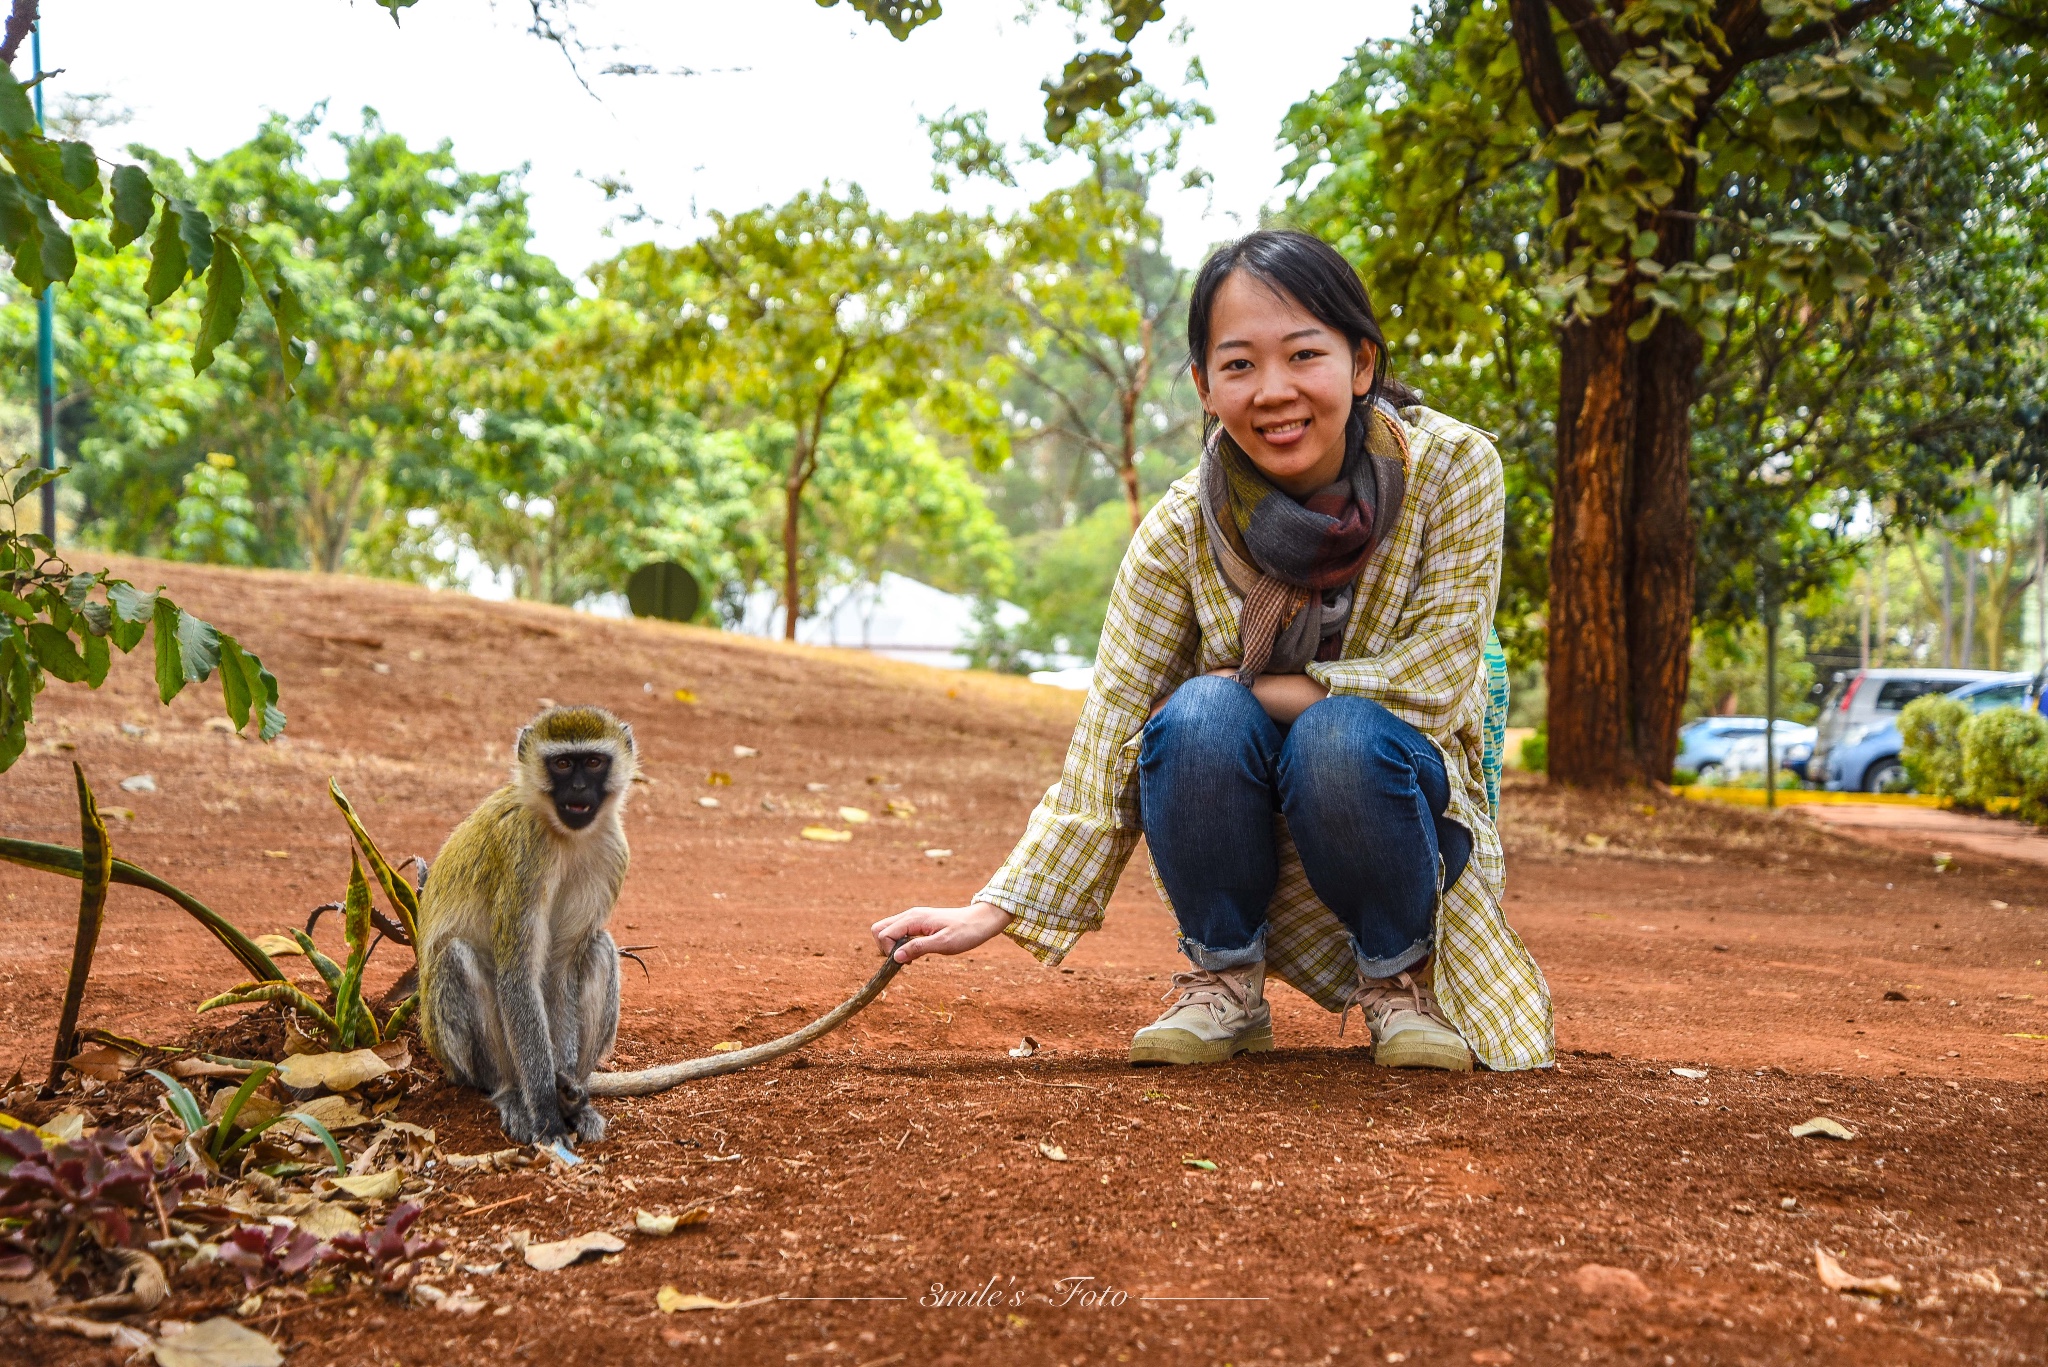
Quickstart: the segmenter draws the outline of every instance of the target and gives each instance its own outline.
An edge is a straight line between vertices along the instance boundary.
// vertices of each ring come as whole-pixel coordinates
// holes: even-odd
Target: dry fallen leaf
[[[937,860],[949,858],[953,856],[953,850],[946,848],[931,848],[924,851],[925,857]]]
[[[731,749],[735,758],[750,758],[759,757],[760,751],[756,748],[736,743]]]
[[[1020,1044],[1008,1051],[1010,1057],[1019,1059],[1031,1057],[1039,1050],[1038,1042],[1032,1037],[1027,1035],[1021,1038]]]
[[[1838,1292],[1875,1295],[1903,1295],[1903,1287],[1897,1276],[1858,1277],[1848,1273],[1840,1265],[1820,1244],[1814,1244],[1814,1256],[1818,1278],[1827,1289]]]
[[[279,1367],[284,1359],[275,1344],[265,1336],[226,1317],[215,1317],[192,1325],[182,1333],[174,1336],[167,1332],[155,1348],[155,1359],[159,1367]]]
[[[643,1209],[635,1209],[635,1227],[640,1233],[658,1237],[673,1234],[679,1223],[679,1217],[674,1215],[657,1215]]]
[[[140,1059],[135,1055],[108,1045],[93,1045],[79,1051],[68,1060],[67,1065],[72,1071],[101,1082],[111,1083],[120,1081],[126,1072],[140,1066]]]
[[[700,807],[711,809],[719,808],[721,804],[719,799],[706,796],[697,798],[697,802]]]
[[[391,1168],[380,1172],[332,1178],[332,1187],[356,1199],[386,1201],[397,1197],[404,1176],[399,1168]]]
[[[1709,1075],[1708,1070],[1679,1067],[1675,1067],[1670,1070],[1672,1075],[1684,1079],[1697,1081],[1707,1079]]]
[[[731,774],[725,771],[711,771],[707,773],[706,781],[708,786],[730,786],[733,782]]]
[[[763,1304],[776,1298],[772,1295],[744,1301],[725,1301],[695,1293],[683,1293],[671,1285],[663,1285],[656,1294],[656,1306],[664,1315],[682,1312],[738,1309]]]
[[[288,859],[292,856],[289,850],[273,850],[267,849],[262,852],[266,857],[274,859]]]
[[[254,943],[268,955],[273,958],[289,955],[304,955],[301,947],[290,937],[280,934],[267,934],[254,937]]]
[[[374,1123],[372,1119],[363,1115],[359,1108],[346,1096],[325,1095],[304,1103],[294,1105],[291,1109],[292,1114],[302,1113],[317,1121],[332,1133],[357,1128]],[[279,1131],[288,1133],[290,1137],[312,1137],[310,1131],[295,1123],[288,1114],[286,1119],[278,1123]]]
[[[1789,1127],[1789,1132],[1794,1138],[1823,1137],[1840,1140],[1853,1140],[1858,1136],[1831,1117],[1819,1116]]]
[[[330,1241],[344,1233],[360,1233],[362,1227],[360,1219],[346,1207],[331,1202],[315,1201],[304,1212],[291,1217],[296,1226],[310,1235],[323,1241]]]
[[[900,818],[908,818],[916,814],[916,807],[910,801],[899,799],[892,799],[887,802],[885,808],[887,814]]]
[[[278,1068],[277,1077],[283,1084],[296,1090],[307,1090],[321,1086],[334,1093],[346,1092],[390,1073],[392,1067],[372,1049],[364,1048],[343,1052],[303,1053],[289,1056]]]
[[[829,843],[846,843],[852,841],[852,832],[820,826],[807,826],[800,831],[801,838],[814,841]]]
[[[727,1040],[715,1043],[712,1048],[712,1052],[730,1052],[738,1050],[744,1047],[740,1041]]]
[[[1045,1142],[1040,1142],[1037,1149],[1045,1158],[1055,1162],[1068,1162],[1068,1158],[1061,1147]]]
[[[674,691],[672,696],[676,701],[687,704],[697,704],[699,700],[697,695],[691,690],[679,688]]]
[[[862,824],[870,820],[870,814],[866,809],[850,806],[842,806],[837,809],[840,818],[850,824]]]
[[[619,1253],[625,1249],[624,1241],[607,1232],[595,1231],[565,1240],[547,1243],[529,1243],[524,1251],[524,1259],[531,1268],[543,1271],[555,1271],[569,1266],[591,1255]]]

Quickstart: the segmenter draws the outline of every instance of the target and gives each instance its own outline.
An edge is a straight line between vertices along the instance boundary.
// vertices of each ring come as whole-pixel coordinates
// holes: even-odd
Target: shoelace
[[[1175,1009],[1187,1006],[1206,1006],[1219,1021],[1228,1004],[1243,1008],[1247,1005],[1242,994],[1226,976],[1206,970],[1176,972],[1168,989],[1161,997],[1161,1001],[1179,994]]]
[[[1344,1034],[1349,1012],[1354,1006],[1359,1007],[1369,1026],[1375,1018],[1383,1020],[1397,1010],[1406,1009],[1419,1015],[1434,1016],[1433,993],[1410,973],[1404,972],[1391,979],[1373,979],[1360,976],[1340,1016],[1340,1039]]]

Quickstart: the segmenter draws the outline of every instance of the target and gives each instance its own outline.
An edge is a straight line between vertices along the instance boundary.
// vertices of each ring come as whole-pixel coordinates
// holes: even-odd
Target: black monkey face
[[[608,794],[609,775],[614,761],[608,752],[593,750],[568,750],[548,755],[545,762],[556,812],[563,825],[572,830],[583,830],[594,821]]]

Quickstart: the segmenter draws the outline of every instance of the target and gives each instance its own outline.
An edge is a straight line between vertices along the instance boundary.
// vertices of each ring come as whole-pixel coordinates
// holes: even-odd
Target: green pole
[[[45,470],[55,471],[56,465],[56,435],[54,405],[54,352],[53,285],[47,285],[38,300],[38,338],[37,353],[40,438],[40,463]],[[34,87],[35,109],[39,131],[44,127],[44,94],[40,78],[43,72],[40,47],[40,15],[32,34],[32,63],[37,81]],[[41,488],[42,531],[54,543],[57,537],[55,483],[50,481]]]

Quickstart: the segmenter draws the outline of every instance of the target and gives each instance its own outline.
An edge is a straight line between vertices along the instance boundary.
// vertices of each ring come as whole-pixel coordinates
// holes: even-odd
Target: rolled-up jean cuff
[[[1184,935],[1178,935],[1178,948],[1198,968],[1215,972],[1242,967],[1262,962],[1266,956],[1266,927],[1261,927],[1247,947],[1236,949],[1211,949]]]
[[[1408,948],[1383,959],[1375,959],[1367,956],[1354,936],[1353,949],[1360,969],[1367,978],[1391,978],[1414,967],[1430,956],[1433,948],[1433,937],[1426,935]]]

